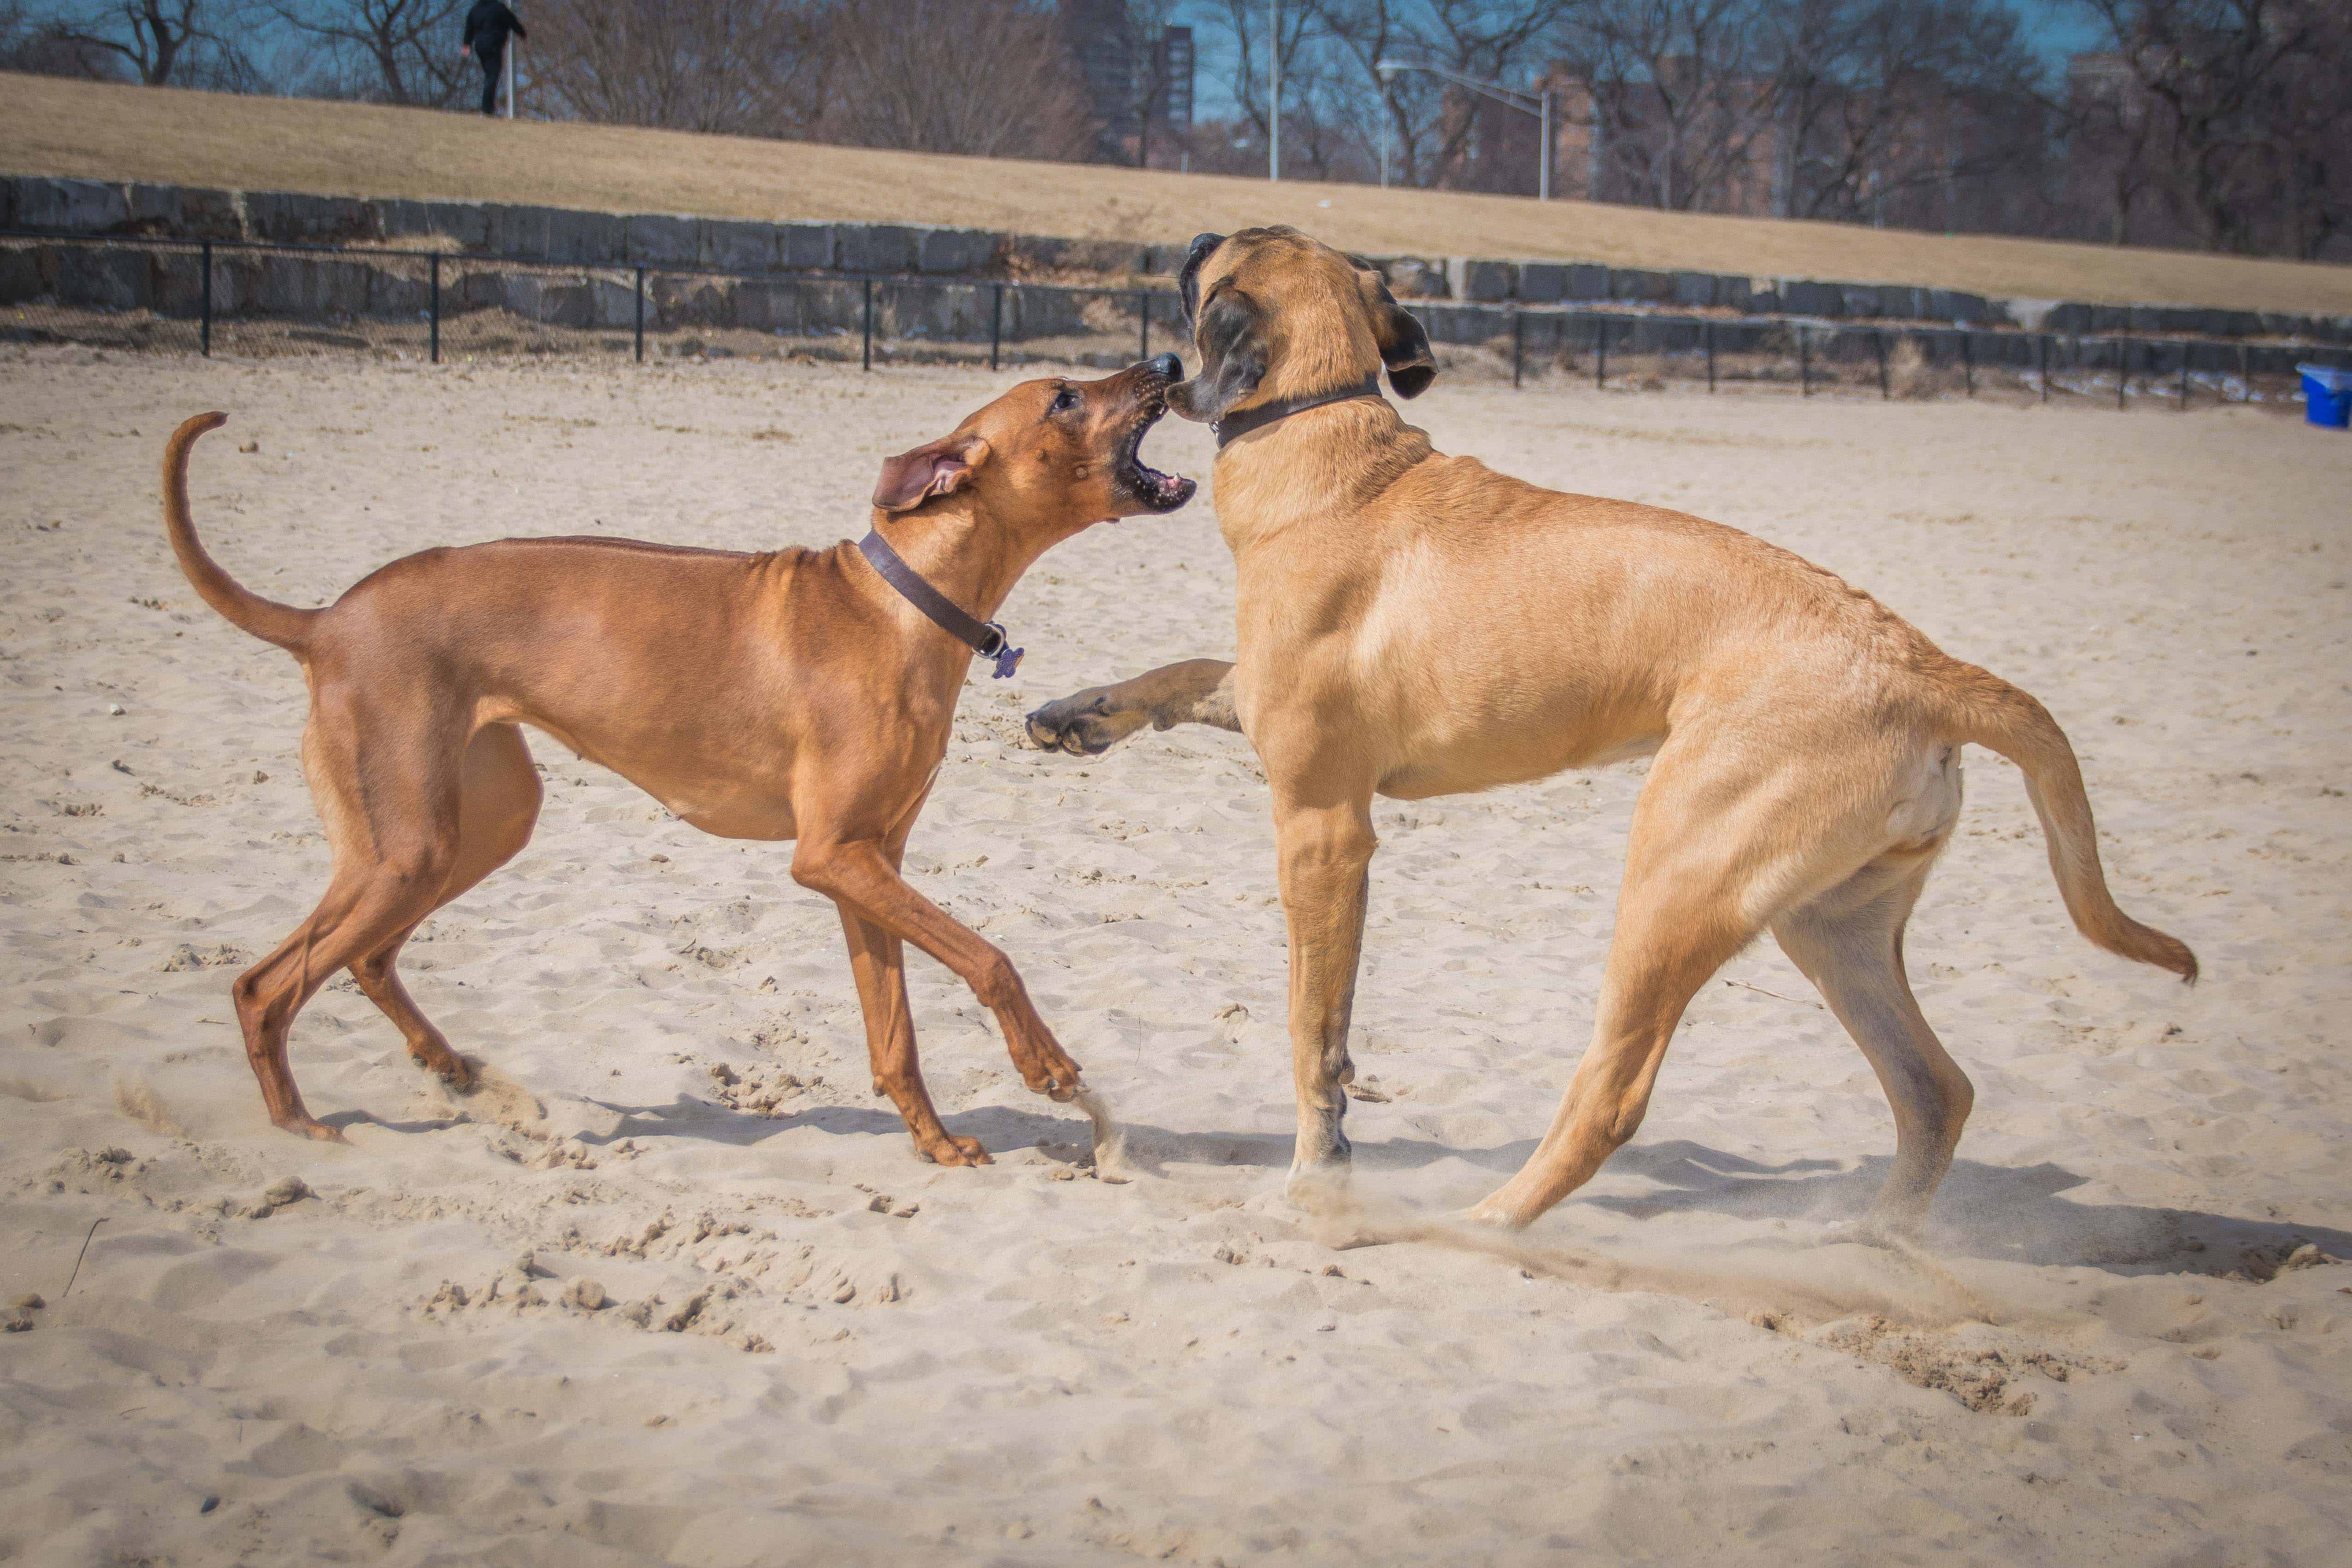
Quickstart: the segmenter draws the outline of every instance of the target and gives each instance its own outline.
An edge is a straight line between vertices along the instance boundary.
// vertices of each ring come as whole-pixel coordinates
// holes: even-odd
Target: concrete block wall
[[[966,228],[862,224],[766,223],[655,214],[623,215],[505,204],[412,201],[215,190],[42,177],[0,176],[0,226],[60,233],[112,233],[289,244],[454,246],[469,253],[585,266],[658,265],[748,272],[820,269],[942,275],[978,275],[999,269],[1012,242],[997,233]],[[1123,270],[1138,261],[1137,247],[1118,247]]]
[[[860,223],[755,222],[655,214],[623,215],[503,204],[413,201],[233,191],[34,176],[0,176],[0,226],[58,233],[113,233],[300,244],[451,245],[470,253],[586,266],[656,265],[744,272],[815,270],[960,278],[1034,278],[1051,275],[1172,277],[1186,247],[1009,235],[961,227]],[[1798,315],[1824,320],[2020,327],[2059,333],[2119,333],[2211,338],[2292,338],[2317,343],[2352,343],[2352,317],[2315,317],[2236,310],[1990,298],[1958,290],[1901,285],[1655,270],[1570,262],[1402,257],[1377,261],[1399,298],[1483,305],[1612,303],[1642,309]],[[1448,339],[1480,331],[1475,319],[1448,325]],[[1432,312],[1475,319],[1484,312]]]
[[[1612,303],[1635,307],[1805,316],[1829,322],[1845,321],[2020,328],[2054,332],[2218,338],[2295,338],[2321,343],[2352,343],[2352,317],[2322,317],[2214,308],[2096,305],[2067,301],[1990,298],[1958,289],[1628,268],[1586,264],[1460,258],[1393,258],[1379,263],[1400,299],[1497,304]]]

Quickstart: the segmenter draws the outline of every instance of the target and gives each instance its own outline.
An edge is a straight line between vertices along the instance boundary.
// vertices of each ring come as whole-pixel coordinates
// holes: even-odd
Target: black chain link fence
[[[1062,364],[1113,368],[1184,343],[1180,304],[1167,289],[787,272],[747,273],[661,266],[564,266],[415,250],[0,233],[0,341],[256,358],[345,353],[428,363],[556,356],[630,360],[746,358],[889,363]],[[1957,395],[2050,400],[2296,402],[2296,363],[2352,363],[2352,351],[2315,345],[2071,334],[1912,324],[1864,325],[1784,316],[1736,318],[1414,300],[1449,373],[1521,385],[1586,376],[1601,386],[1654,391],[1672,385],[1925,398]]]

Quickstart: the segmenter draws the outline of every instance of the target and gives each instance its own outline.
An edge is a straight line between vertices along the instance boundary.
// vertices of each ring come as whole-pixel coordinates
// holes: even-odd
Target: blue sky
[[[2095,49],[2099,45],[2099,30],[2085,8],[2058,0],[2011,0],[2011,7],[2023,16],[2045,59],[2057,64],[2068,55]]]

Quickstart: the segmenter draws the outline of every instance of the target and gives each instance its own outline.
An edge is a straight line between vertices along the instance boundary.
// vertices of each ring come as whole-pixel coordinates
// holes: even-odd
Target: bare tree
[[[2273,100],[2274,125],[2281,152],[2280,188],[2274,205],[2280,221],[2271,247],[2307,259],[2350,259],[2352,231],[2352,95],[2346,90],[2352,79],[2352,8],[2321,6],[2306,37],[2306,47],[2292,58]]]
[[[2066,174],[2071,195],[2086,208],[2095,204],[2105,209],[2104,239],[2117,247],[2132,242],[2135,210],[2159,175],[2154,157],[2155,118],[2133,72],[2114,55],[2093,54],[2071,61],[2067,82]],[[2091,226],[2085,222],[2081,232],[2089,237]]]
[[[2298,68],[2326,47],[2343,0],[2079,0],[2105,25],[2119,63],[2156,116],[2155,131],[2170,176],[2159,185],[2178,216],[2210,250],[2258,250],[2266,217],[2275,220],[2284,165],[2294,162],[2280,138],[2295,121],[2294,89],[2306,86],[2340,98],[2346,79],[2305,83]]]
[[[541,0],[528,16],[533,86],[546,94],[559,112],[584,120],[716,133],[779,135],[803,130],[821,105],[828,12],[810,0]]]
[[[1418,58],[1444,65],[1463,76],[1512,84],[1530,74],[1546,75],[1547,59],[1602,14],[1601,0],[1517,0],[1507,5],[1479,0],[1426,0]],[[1538,122],[1455,84],[1441,90],[1440,178],[1443,184],[1531,192],[1531,154],[1542,132]],[[1491,145],[1499,157],[1483,156]]]
[[[1777,151],[1773,210],[1781,216],[1880,219],[1888,203],[1916,190],[1952,187],[2010,171],[2030,143],[2004,132],[2001,120],[2035,112],[2038,72],[2014,14],[1987,0],[1787,0],[1768,16],[1780,66],[1772,86]]]
[[[1294,0],[1285,5],[1282,30],[1282,134],[1286,148],[1298,148],[1318,174],[1374,171],[1385,148],[1391,179],[1413,185],[1485,185],[1490,175],[1475,156],[1486,120],[1462,90],[1429,70],[1381,70],[1381,66],[1435,66],[1484,80],[1521,80],[1542,65],[1561,21],[1589,0]],[[1233,95],[1262,139],[1265,134],[1265,56],[1267,49],[1266,9],[1254,0],[1224,0],[1215,17],[1233,44]],[[1524,137],[1534,147],[1533,119]]]
[[[352,74],[361,80],[373,79],[359,95],[393,104],[444,107],[461,95],[463,81],[450,46],[467,0],[272,0],[270,9],[285,25],[320,42],[333,58],[358,68]]]
[[[51,23],[33,21],[19,0],[6,0],[0,4],[0,70],[94,79],[117,79],[125,73],[122,60],[111,51],[88,44],[79,44],[57,37]]]
[[[1412,186],[1425,184],[1444,166],[1443,79],[1421,71],[1381,71],[1381,65],[1402,58],[1424,59],[1431,40],[1413,25],[1424,13],[1418,0],[1317,0],[1316,6],[1338,61],[1354,87],[1346,96],[1365,142],[1385,154],[1391,180]]]
[[[824,127],[839,138],[865,145],[938,153],[1032,158],[1081,159],[1093,148],[1093,127],[1084,86],[1050,10],[1022,0],[843,0],[825,39],[832,74]]]
[[[232,42],[215,29],[218,24],[234,21],[238,6],[207,0],[117,0],[113,3],[66,8],[41,30],[49,41],[118,58],[146,85],[165,85],[201,57],[210,77],[235,84],[242,63]]]
[[[1753,205],[1758,142],[1773,123],[1778,100],[1762,0],[1603,0],[1582,23],[1595,64],[1595,135],[1602,139],[1602,163],[1632,197],[1670,210]]]
[[[1236,150],[1262,167],[1274,121],[1268,67],[1278,57],[1282,81],[1283,128],[1288,151],[1307,155],[1311,168],[1314,157],[1300,139],[1315,117],[1301,110],[1318,96],[1319,73],[1314,68],[1313,50],[1321,35],[1319,16],[1311,0],[1286,0],[1277,6],[1265,0],[1220,0],[1204,8],[1209,25],[1225,41],[1225,85],[1238,110]],[[1332,151],[1328,137],[1319,138],[1326,157]]]

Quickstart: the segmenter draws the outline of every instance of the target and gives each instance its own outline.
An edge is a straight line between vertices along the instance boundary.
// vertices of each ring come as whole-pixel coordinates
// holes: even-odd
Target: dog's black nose
[[[1182,367],[1179,355],[1173,353],[1165,353],[1147,362],[1152,370],[1165,380],[1172,384],[1182,380]]]

